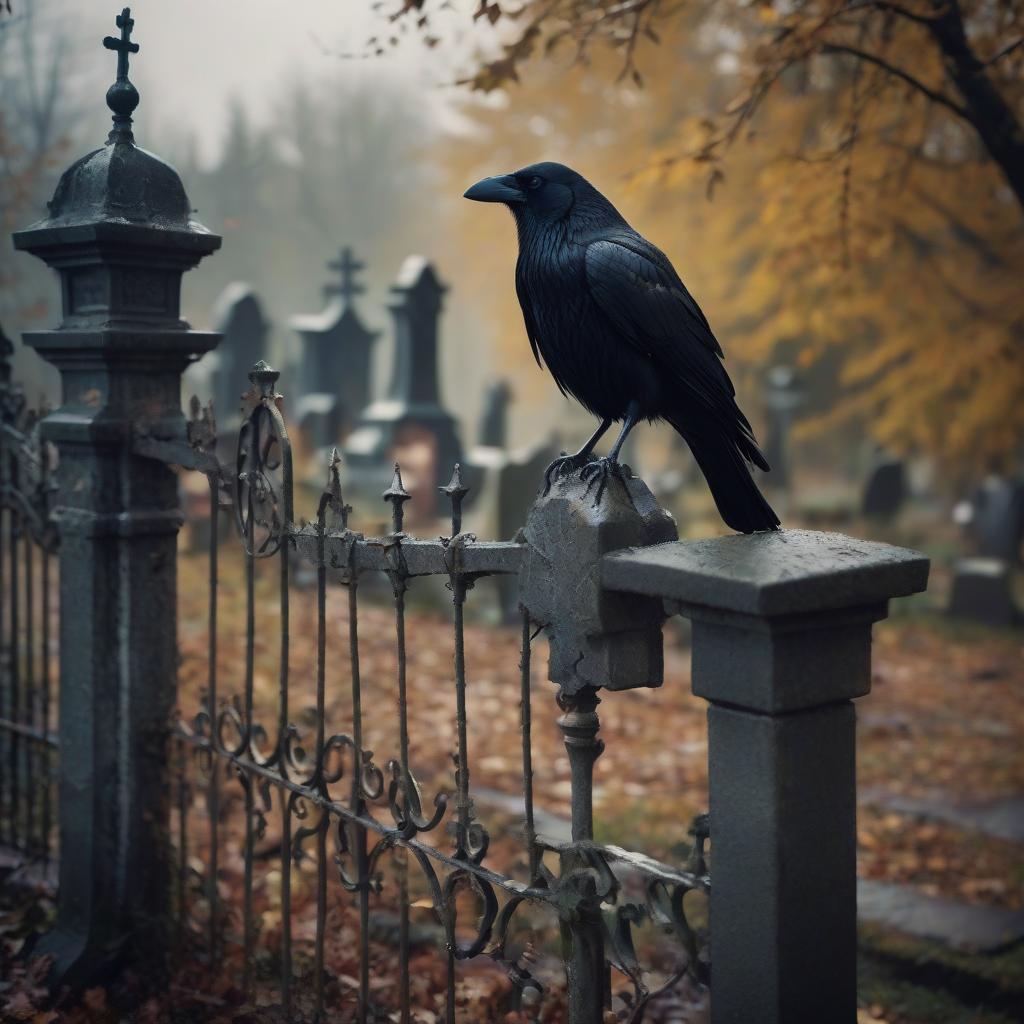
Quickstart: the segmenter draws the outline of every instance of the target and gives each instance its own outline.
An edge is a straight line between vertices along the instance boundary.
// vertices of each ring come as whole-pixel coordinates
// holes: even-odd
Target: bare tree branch
[[[967,122],[972,124],[972,120],[967,110],[947,95],[928,86],[906,71],[890,63],[876,54],[845,44],[825,43],[820,46],[820,52],[827,54],[837,54],[848,55],[879,67],[890,75],[901,80],[933,102],[945,107]]]

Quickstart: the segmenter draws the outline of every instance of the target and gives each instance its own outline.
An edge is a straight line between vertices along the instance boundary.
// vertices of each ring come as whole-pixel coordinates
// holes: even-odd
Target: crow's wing
[[[522,258],[517,261],[515,276],[515,283],[517,296],[521,309],[531,349],[538,366],[544,367],[540,354],[538,339],[538,329],[532,313],[527,290],[522,271]]]
[[[585,249],[586,282],[594,303],[613,325],[618,336],[647,356],[675,378],[702,406],[721,420],[739,426],[749,433],[749,424],[734,401],[735,389],[721,361],[722,351],[698,305],[688,293],[666,257],[642,238],[624,233],[612,239],[605,238],[589,242]]]

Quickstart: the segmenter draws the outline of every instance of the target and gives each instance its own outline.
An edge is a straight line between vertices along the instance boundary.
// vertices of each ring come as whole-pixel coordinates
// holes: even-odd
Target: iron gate
[[[566,931],[565,955],[574,998],[599,1010],[610,1001],[612,968],[633,986],[631,1020],[640,1021],[651,996],[676,984],[685,972],[706,981],[708,964],[684,908],[684,895],[710,887],[705,859],[706,817],[696,823],[692,856],[683,870],[593,842],[591,772],[599,751],[596,690],[562,697],[560,723],[571,762],[574,841],[560,845],[538,836],[534,815],[531,733],[531,622],[525,610],[521,619],[518,691],[521,711],[522,869],[489,860],[490,834],[474,808],[470,777],[465,608],[474,583],[482,577],[519,573],[525,546],[522,542],[483,542],[461,530],[464,487],[458,465],[445,492],[451,504],[450,532],[436,539],[415,539],[404,532],[405,489],[398,464],[384,498],[390,505],[390,531],[373,538],[351,530],[335,452],[313,522],[295,521],[293,467],[275,371],[260,362],[251,373],[250,411],[240,431],[234,468],[216,465],[213,415],[193,401],[190,433],[196,465],[206,466],[210,488],[207,684],[199,708],[176,723],[178,794],[176,821],[179,930],[189,954],[218,959],[228,941],[241,950],[242,989],[251,994],[260,958],[254,902],[255,870],[272,855],[280,877],[279,994],[287,1016],[294,1004],[292,887],[297,864],[315,863],[315,922],[311,971],[314,1017],[321,1019],[329,1002],[324,964],[332,872],[358,908],[357,1021],[376,1020],[371,991],[371,899],[390,892],[399,912],[394,941],[398,1020],[409,1021],[415,1005],[410,966],[410,911],[415,889],[423,890],[439,925],[441,954],[446,960],[445,1019],[454,1023],[459,963],[484,954],[503,966],[514,985],[507,1004],[539,1020],[543,998],[531,953],[509,942],[514,920],[531,908],[545,909]],[[442,577],[451,591],[451,696],[457,736],[451,791],[426,796],[412,766],[407,654],[408,635],[406,615],[408,587],[420,577]],[[365,749],[359,627],[361,583],[372,577],[386,578],[393,601],[398,750],[385,761]],[[244,551],[245,651],[241,687],[226,693],[218,666],[219,516],[232,514]],[[297,727],[290,666],[292,575],[302,560],[315,565],[316,645],[315,712],[302,731]],[[258,564],[275,561],[277,703],[270,724],[261,720],[254,695],[267,608],[257,597]],[[226,785],[241,793],[242,906],[224,906],[218,879],[229,815],[224,814]],[[672,933],[679,955],[660,986],[650,989],[633,944],[633,928],[648,919]],[[328,664],[336,676],[341,658],[329,658],[329,637],[344,633],[349,732],[332,732],[328,711]],[[617,864],[643,880],[641,897],[618,900]],[[346,592],[344,630],[327,616],[327,590],[337,584]],[[189,849],[193,797],[202,794],[202,857]],[[471,892],[476,912],[468,934],[459,914],[459,893]],[[544,854],[556,856],[560,866],[553,871]],[[450,839],[430,835],[446,825]]]

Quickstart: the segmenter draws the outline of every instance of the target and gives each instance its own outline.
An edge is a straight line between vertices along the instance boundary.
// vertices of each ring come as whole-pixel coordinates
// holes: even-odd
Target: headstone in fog
[[[432,265],[423,256],[409,256],[404,262],[392,290],[391,309],[394,327],[394,365],[387,397],[368,406],[359,418],[358,423],[344,445],[346,474],[357,489],[376,487],[381,470],[397,457],[404,464],[415,461],[417,488],[412,501],[422,515],[434,514],[440,510],[437,488],[448,481],[455,463],[463,460],[455,419],[441,406],[438,376],[438,324],[446,287],[440,282]]]
[[[960,559],[955,564],[949,611],[956,616],[995,626],[1007,626],[1015,624],[1019,617],[1013,592],[1010,562],[1002,558],[972,557]]]
[[[462,528],[479,535],[505,540],[512,538],[525,522],[529,509],[535,498],[546,468],[559,453],[559,447],[553,438],[515,452],[509,452],[494,446],[478,446],[470,452],[464,465],[463,476],[474,499],[470,517],[470,525]],[[503,618],[510,621],[516,617],[518,604],[518,578],[511,576],[498,576],[496,585]]]
[[[996,626],[1011,625],[1019,621],[1020,615],[1013,589],[1014,570],[1021,564],[1021,544],[1024,537],[1024,482],[991,475],[983,481],[966,507],[965,524],[978,556],[959,559],[955,564],[949,610],[951,614]]]
[[[316,449],[331,447],[336,444],[341,434],[343,426],[340,415],[340,403],[335,395],[324,392],[314,392],[301,395],[294,404],[293,415],[299,431],[307,445]]]
[[[797,409],[802,405],[804,398],[803,390],[796,369],[787,365],[779,365],[770,369],[766,375],[764,399],[767,425],[764,450],[765,456],[771,469],[764,479],[765,485],[782,490],[788,489],[791,482],[791,469],[789,455],[790,434]]]
[[[356,279],[364,264],[355,259],[351,249],[346,247],[342,250],[338,259],[328,263],[328,269],[338,274],[338,281],[324,286],[324,293],[328,301],[323,311],[316,314],[302,314],[291,317],[290,324],[300,336],[301,344],[297,399],[321,396],[314,405],[318,411],[315,422],[322,427],[326,421],[336,424],[329,436],[307,437],[308,442],[318,447],[335,444],[352,429],[360,413],[370,400],[373,345],[379,335],[364,325],[355,308],[354,299],[366,290]],[[334,406],[328,414],[323,411],[327,404]]]
[[[981,484],[972,502],[973,510],[970,527],[978,548],[978,554],[984,557],[1003,559],[1012,564],[1020,563],[1022,540],[1024,536],[1024,482],[997,476],[990,476]]]
[[[906,470],[903,461],[881,453],[875,459],[865,484],[862,503],[862,512],[865,517],[881,521],[891,520],[899,511],[907,496]]]
[[[506,380],[500,379],[489,385],[485,393],[478,438],[478,445],[503,449],[507,443],[507,408],[512,396],[512,391]]]
[[[235,282],[227,286],[216,301],[213,312],[214,329],[223,335],[217,349],[206,358],[212,365],[212,392],[215,414],[223,435],[231,433],[237,424],[242,395],[248,388],[248,374],[254,364],[267,356],[267,337],[270,325],[265,317],[257,294],[252,286],[244,282]]]

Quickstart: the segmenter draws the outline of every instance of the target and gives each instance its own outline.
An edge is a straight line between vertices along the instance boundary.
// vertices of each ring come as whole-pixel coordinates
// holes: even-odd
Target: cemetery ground
[[[1024,639],[1019,632],[955,624],[937,610],[931,594],[925,600],[895,606],[893,617],[875,626],[873,693],[858,702],[858,873],[870,896],[871,915],[861,923],[859,1022],[993,1024],[1024,1020],[1024,774]],[[684,863],[689,847],[688,825],[707,805],[705,704],[690,694],[686,624],[674,619],[666,626],[666,680],[660,689],[604,694],[600,710],[605,751],[595,765],[597,839],[640,851],[669,863]],[[281,928],[277,796],[256,849],[255,911],[261,936],[252,1002],[238,988],[241,947],[226,943],[220,969],[211,972],[200,955],[184,958],[168,989],[151,993],[145,979],[126,974],[88,992],[75,1007],[45,1010],[38,968],[14,966],[13,958],[28,935],[44,927],[52,907],[45,883],[14,891],[0,925],[3,1020],[92,1024],[116,1020],[269,1022],[281,1020],[272,1005],[260,1005],[261,978],[274,990]],[[524,860],[517,828],[521,788],[518,682],[518,628],[469,621],[466,638],[471,784],[476,813],[493,835],[488,860],[514,873]],[[429,806],[435,792],[454,789],[452,761],[442,752],[455,749],[449,594],[418,581],[412,585],[408,618],[412,760]],[[397,748],[394,622],[387,592],[361,588],[360,627],[365,742],[382,765]],[[543,640],[537,639],[532,665],[534,778],[538,832],[558,840],[569,818],[567,767]],[[186,716],[196,707],[206,672],[205,558],[190,554],[180,558],[181,709]],[[236,544],[222,546],[218,676],[222,694],[240,693],[244,669],[243,566]],[[326,931],[332,1020],[351,1020],[357,976],[354,903],[334,881]],[[300,729],[311,724],[316,662],[314,588],[295,587],[292,600],[291,712]],[[272,723],[277,691],[276,573],[268,564],[257,576],[256,716]],[[443,1005],[444,961],[435,951],[439,930],[412,871],[414,1005]],[[493,962],[481,957],[461,968],[459,1022],[527,1021],[505,1007],[510,984]],[[293,871],[292,900],[296,995],[300,1011],[311,986],[315,869],[308,858]],[[348,663],[344,588],[328,588],[328,622],[338,624],[327,651],[328,724],[333,731],[346,731]],[[237,929],[242,879],[240,790],[225,780],[222,799],[220,893]],[[373,995],[385,1009],[396,1007],[395,963],[387,948],[397,926],[386,880],[371,914]],[[540,1020],[560,1022],[554,922],[541,923],[528,941],[527,962],[553,993]],[[658,1024],[706,1021],[706,1008],[686,985],[652,1006],[645,1020]],[[202,873],[208,839],[201,777],[191,765],[190,867]],[[202,948],[205,907],[198,881],[185,898],[190,911],[176,938],[183,949]],[[486,617],[489,603],[484,582],[467,605],[467,615]],[[647,961],[661,967],[658,935],[644,935]],[[1011,928],[1002,942],[991,934],[1001,921]],[[428,1011],[413,1016],[423,1024],[439,1020]],[[141,1003],[142,1009],[129,1018],[121,1008]]]

